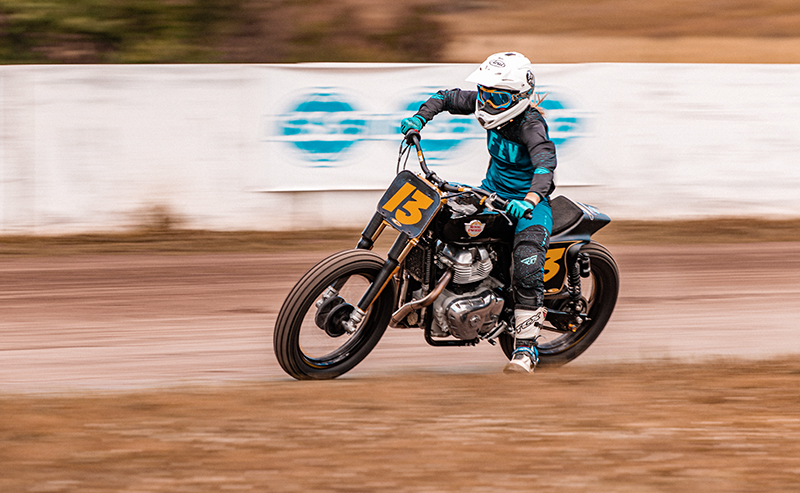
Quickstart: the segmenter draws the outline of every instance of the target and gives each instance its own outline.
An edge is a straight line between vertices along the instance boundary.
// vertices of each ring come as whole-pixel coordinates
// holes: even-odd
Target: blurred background
[[[0,491],[494,491],[511,488],[551,491],[796,491],[800,459],[800,361],[800,301],[800,167],[800,1],[783,0],[0,0],[0,416]],[[272,329],[287,291],[319,258],[353,246],[363,223],[352,211],[369,217],[382,190],[302,190],[290,182],[302,173],[323,182],[335,171],[348,180],[354,169],[332,163],[362,129],[361,150],[382,139],[390,149],[389,161],[358,157],[364,166],[393,175],[400,123],[429,92],[455,84],[489,54],[513,48],[540,64],[536,81],[550,91],[548,112],[554,134],[584,146],[559,145],[561,173],[572,173],[570,197],[595,196],[614,221],[595,237],[612,251],[621,269],[621,289],[613,317],[595,344],[573,364],[520,381],[499,373],[506,360],[498,347],[432,348],[418,331],[390,330],[361,366],[334,382],[290,382],[272,354]],[[681,221],[643,220],[644,204],[695,218],[712,206],[715,217]],[[426,69],[304,65],[296,62],[432,63]],[[451,120],[481,150],[485,132]],[[287,232],[313,226],[351,229]],[[376,249],[384,252],[391,240],[387,232]],[[129,227],[124,234],[109,232],[109,225]],[[606,174],[598,159],[617,168]],[[316,161],[301,158],[310,147]],[[276,177],[289,184],[270,188]]]
[[[437,2],[426,0],[393,1],[387,0],[6,0],[0,3],[0,63],[199,63],[222,62],[255,63],[319,62],[479,62],[496,47],[513,45],[537,63],[603,62],[800,63],[800,5],[792,0],[637,1],[625,0],[524,1],[456,0]]]
[[[537,87],[559,152],[558,192],[597,206],[617,219],[671,219],[716,216],[799,217],[800,207],[792,199],[800,180],[795,164],[800,146],[800,70],[800,5],[784,0],[654,1],[497,1],[237,0],[5,0],[0,6],[0,232],[11,234],[57,234],[127,228],[159,215],[192,229],[283,230],[308,227],[359,228],[395,171],[399,123],[439,88],[463,87],[465,76],[490,53],[512,49],[525,53],[536,65]],[[473,183],[480,180],[486,161],[483,130],[471,119],[441,115],[425,128],[431,163],[447,167],[445,179]],[[365,62],[426,64],[424,69],[415,65],[352,65]]]

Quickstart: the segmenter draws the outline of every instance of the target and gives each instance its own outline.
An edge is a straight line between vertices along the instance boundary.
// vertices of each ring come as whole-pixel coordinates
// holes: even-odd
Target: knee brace
[[[520,232],[515,235],[513,253],[513,279],[516,307],[533,310],[543,305],[544,293],[543,267],[547,250],[549,246],[549,234],[545,227],[536,224]]]

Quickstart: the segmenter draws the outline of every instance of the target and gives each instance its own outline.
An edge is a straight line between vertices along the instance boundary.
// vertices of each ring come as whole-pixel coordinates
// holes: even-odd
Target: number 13
[[[400,224],[411,225],[418,223],[422,218],[422,211],[426,209],[433,203],[433,199],[427,196],[411,184],[406,182],[382,208],[390,212],[396,209],[395,218]],[[411,198],[403,204],[401,209],[397,209],[410,194]]]

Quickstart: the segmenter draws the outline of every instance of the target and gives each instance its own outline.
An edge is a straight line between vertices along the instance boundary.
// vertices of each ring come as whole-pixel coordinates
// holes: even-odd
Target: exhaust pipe
[[[433,303],[438,297],[452,278],[452,270],[447,270],[442,276],[433,290],[426,296],[424,298],[407,303],[393,313],[390,323],[390,327],[398,327],[399,324],[410,312],[419,308],[426,307]]]

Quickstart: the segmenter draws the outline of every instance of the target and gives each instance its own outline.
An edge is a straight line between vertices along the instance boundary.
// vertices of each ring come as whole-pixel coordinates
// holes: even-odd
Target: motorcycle
[[[479,188],[451,184],[438,177],[426,164],[418,132],[412,131],[402,141],[395,179],[387,189],[354,249],[335,253],[311,268],[292,288],[280,310],[274,332],[274,352],[284,372],[297,379],[333,379],[347,372],[364,359],[376,345],[388,327],[423,329],[425,342],[434,346],[472,346],[484,341],[499,345],[509,359],[514,349],[514,299],[511,281],[514,222],[505,212],[507,200]],[[590,238],[593,234],[610,222],[610,218],[593,207],[562,196],[552,198],[553,228],[544,268],[546,320],[537,343],[541,365],[562,365],[578,357],[595,341],[611,317],[618,295],[620,272],[609,250]],[[384,258],[370,250],[387,225],[397,231],[397,237]],[[422,174],[405,169],[412,147],[416,152]]]

